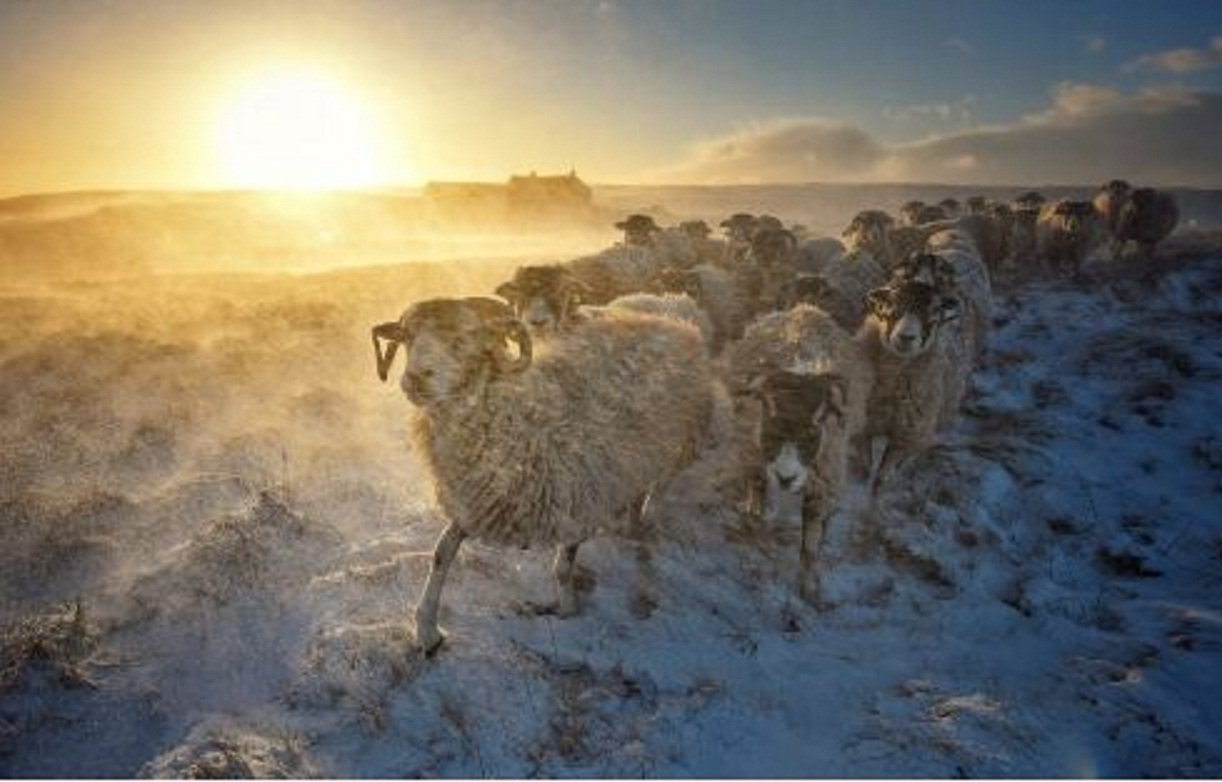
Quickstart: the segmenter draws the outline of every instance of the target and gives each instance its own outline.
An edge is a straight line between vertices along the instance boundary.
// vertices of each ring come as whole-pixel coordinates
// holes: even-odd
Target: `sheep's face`
[[[1100,192],[1106,194],[1114,201],[1122,201],[1126,199],[1132,190],[1131,186],[1127,181],[1120,179],[1115,179],[1106,183],[1100,187]]]
[[[887,230],[893,225],[893,219],[884,212],[876,210],[867,210],[856,215],[841,235],[849,249],[870,248],[882,247],[886,239]]]
[[[811,475],[817,471],[817,459],[822,446],[825,428],[831,422],[843,423],[843,411],[846,388],[843,378],[830,374],[809,375],[782,371],[767,375],[759,385],[763,415],[760,430],[759,447],[764,460],[768,492],[801,492]]]
[[[700,241],[705,239],[710,235],[711,230],[703,220],[696,220],[694,221],[685,221],[679,224],[680,231],[690,239],[696,241]]]
[[[525,328],[502,302],[483,298],[440,299],[421,302],[409,308],[398,322],[386,323],[374,328],[373,335],[379,375],[385,381],[399,343],[406,347],[407,362],[399,384],[411,403],[426,407],[452,398],[468,387],[473,379],[482,375],[520,371],[528,367],[531,361],[531,343]],[[509,358],[506,348],[506,340],[517,342],[519,350],[517,358]],[[390,342],[384,354],[379,340]]]
[[[496,289],[496,293],[509,301],[517,317],[525,323],[534,335],[541,336],[555,331],[570,319],[588,289],[565,268],[557,266],[520,267],[510,282],[504,283]]]
[[[883,346],[893,355],[903,358],[910,358],[920,355],[929,349],[943,325],[960,318],[961,304],[957,297],[943,293],[933,286],[917,281],[909,281],[871,291],[867,297],[867,305],[871,316],[878,324]]]
[[[970,214],[981,214],[985,213],[988,207],[988,200],[983,196],[971,196],[966,201],[967,209]]]

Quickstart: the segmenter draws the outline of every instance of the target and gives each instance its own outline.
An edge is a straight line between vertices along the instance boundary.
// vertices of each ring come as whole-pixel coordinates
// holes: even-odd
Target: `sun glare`
[[[265,73],[242,82],[225,108],[217,132],[217,157],[224,182],[237,187],[289,189],[319,189],[361,187],[387,183],[393,177],[375,119],[358,94],[327,75],[301,70]]]

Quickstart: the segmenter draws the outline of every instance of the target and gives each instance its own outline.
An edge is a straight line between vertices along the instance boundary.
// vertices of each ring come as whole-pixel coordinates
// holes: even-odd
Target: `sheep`
[[[694,220],[681,222],[678,229],[687,236],[693,249],[695,258],[692,266],[703,264],[715,264],[721,262],[726,250],[726,243],[716,239],[710,238],[711,230],[704,220]]]
[[[1129,198],[1132,190],[1131,186],[1127,181],[1120,179],[1114,179],[1100,186],[1092,200],[1092,203],[1102,222],[1112,240],[1114,257],[1119,257],[1119,245],[1116,239],[1118,222],[1121,210]]]
[[[658,253],[646,246],[621,244],[603,250],[596,254],[573,259],[562,264],[582,283],[582,302],[589,304],[604,304],[619,296],[646,290],[649,283],[663,267]]]
[[[963,209],[961,203],[956,199],[952,197],[947,197],[938,202],[937,206],[941,207],[945,213],[948,219],[953,219],[963,214]]]
[[[626,311],[668,318],[689,324],[697,328],[705,345],[711,350],[715,339],[715,331],[711,318],[699,305],[693,297],[685,293],[635,293],[616,298],[602,308],[587,307],[582,309],[581,316],[586,317],[608,311]]]
[[[827,521],[836,510],[848,478],[848,461],[853,440],[865,429],[865,411],[873,374],[856,341],[819,308],[803,304],[784,312],[771,313],[755,321],[731,351],[727,364],[730,388],[742,401],[740,427],[750,433],[742,463],[749,513],[776,522],[785,496],[800,500],[802,531],[799,559],[799,595],[812,603],[818,598],[818,581],[811,568],[818,556]]]
[[[623,220],[615,223],[614,227],[624,232],[624,245],[646,247],[651,246],[651,236],[660,229],[651,216],[643,214],[632,214]]]
[[[614,224],[616,228],[624,231],[623,246],[627,248],[640,248],[653,254],[655,263],[663,266],[690,267],[697,262],[695,246],[686,232],[676,228],[661,229],[649,215],[641,214],[632,214],[624,220]]]
[[[1007,254],[1007,239],[1004,225],[999,219],[989,214],[967,214],[952,220],[936,222],[921,226],[924,241],[914,250],[918,252],[928,246],[931,237],[941,232],[949,230],[961,232],[970,238],[980,259],[988,270],[998,270]],[[901,258],[907,258],[914,251],[911,250]]]
[[[889,268],[892,261],[888,231],[894,224],[894,220],[887,213],[880,210],[866,210],[856,214],[842,233],[842,238],[845,248],[851,252],[861,250],[867,251],[878,261]]]
[[[869,293],[867,300],[869,315],[856,336],[875,374],[867,409],[863,445],[881,437],[886,443],[870,485],[871,498],[877,499],[881,487],[895,471],[934,442],[936,435],[953,425],[972,369],[971,347],[966,342],[967,331],[954,327],[963,309],[963,295],[957,291],[947,291],[917,279],[894,281]]]
[[[726,268],[735,269],[746,260],[750,250],[750,241],[756,225],[756,218],[748,213],[736,213],[719,223],[720,227],[724,229],[726,236],[726,243],[724,255],[720,263]]]
[[[1137,242],[1141,256],[1151,260],[1156,245],[1174,231],[1179,219],[1179,209],[1172,194],[1148,188],[1137,188],[1132,191],[1127,201],[1120,210],[1116,223],[1115,234],[1118,243],[1113,256],[1118,259],[1127,241]]]
[[[1013,208],[1017,211],[1034,211],[1038,213],[1046,201],[1045,197],[1038,192],[1032,190],[1019,194],[1013,201]]]
[[[1011,263],[1021,268],[1029,266],[1037,259],[1037,232],[1036,228],[1040,210],[1029,202],[1016,202],[1012,212],[1008,244],[1008,256]]]
[[[991,331],[992,297],[991,280],[987,268],[980,259],[970,233],[954,230],[944,230],[930,237],[928,251],[914,254],[892,269],[890,282],[920,281],[947,295],[960,294],[962,310],[955,327],[964,330],[963,341],[967,349],[967,355],[976,361],[983,354]]]
[[[909,200],[902,205],[899,210],[900,224],[910,226],[918,225],[921,221],[920,219],[923,210],[927,208],[927,204],[923,201],[919,200]]]
[[[732,273],[712,264],[701,264],[687,270],[663,270],[654,281],[651,290],[657,293],[684,293],[691,297],[709,317],[713,328],[713,337],[710,343],[711,352],[715,354],[720,352],[726,342],[740,337],[747,318],[747,303],[736,282]]]
[[[626,533],[641,525],[644,502],[691,461],[711,413],[717,387],[695,328],[666,319],[626,312],[580,323],[535,359],[528,330],[504,303],[488,298],[432,299],[411,305],[398,320],[374,326],[372,333],[379,378],[386,379],[399,344],[406,346],[407,362],[399,385],[418,412],[414,436],[434,480],[439,506],[449,521],[436,546],[427,582],[415,611],[417,644],[428,654],[439,648],[444,637],[437,624],[438,603],[447,573],[463,540],[469,537],[504,547],[556,546],[553,572],[558,588],[557,612],[569,616],[580,609],[572,572],[579,544],[599,531]],[[517,357],[507,347],[509,342],[518,344]]]
[[[816,305],[832,317],[844,329],[852,333],[858,328],[865,316],[865,298],[869,291],[885,283],[886,275],[869,253],[839,253],[823,264],[816,275],[804,270],[780,286],[774,301],[774,309],[789,309],[801,303]]]
[[[576,315],[578,304],[592,300],[592,288],[579,280],[572,270],[560,264],[523,266],[518,268],[512,279],[498,286],[494,292],[508,301],[517,318],[525,322],[534,337],[539,338],[569,325]]]
[[[1074,278],[1080,279],[1082,261],[1102,239],[1104,228],[1091,202],[1062,199],[1054,203],[1045,205],[1041,211],[1036,224],[1036,239],[1038,256],[1050,267],[1049,271],[1056,272],[1068,264]]]
[[[966,198],[966,203],[967,213],[972,215],[981,214],[986,214],[991,203],[989,199],[982,195],[974,195]]]

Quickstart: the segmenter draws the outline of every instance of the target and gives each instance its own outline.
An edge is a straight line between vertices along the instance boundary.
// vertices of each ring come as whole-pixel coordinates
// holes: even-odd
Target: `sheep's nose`
[[[903,333],[896,335],[896,341],[898,346],[902,348],[910,348],[914,346],[916,342],[916,336],[909,333]]]
[[[777,476],[779,487],[783,490],[790,490],[796,480],[796,476]]]

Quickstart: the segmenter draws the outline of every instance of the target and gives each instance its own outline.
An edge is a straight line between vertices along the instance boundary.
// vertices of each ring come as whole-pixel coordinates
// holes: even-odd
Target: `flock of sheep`
[[[408,353],[400,387],[419,412],[415,433],[448,524],[438,543],[416,615],[416,642],[429,653],[443,642],[436,615],[446,573],[465,537],[503,546],[555,545],[556,613],[566,616],[580,610],[573,565],[580,542],[603,532],[640,538],[649,520],[648,500],[703,455],[729,463],[717,471],[720,493],[750,519],[777,520],[784,505],[802,508],[799,593],[818,604],[817,560],[825,526],[851,479],[864,480],[873,499],[891,476],[954,424],[971,375],[988,342],[993,278],[1005,268],[1078,275],[1084,255],[1109,240],[1117,257],[1129,240],[1148,256],[1178,222],[1176,204],[1167,194],[1115,180],[1102,187],[1093,202],[1062,200],[1050,204],[1033,191],[1006,205],[979,198],[903,205],[899,221],[878,209],[859,212],[838,239],[808,237],[800,226],[785,227],[776,217],[735,214],[720,223],[726,238],[714,239],[703,220],[662,229],[648,215],[632,215],[619,224],[624,240],[599,253],[560,264],[523,266],[490,297],[423,300],[372,331],[378,374],[385,381],[400,344]]]

